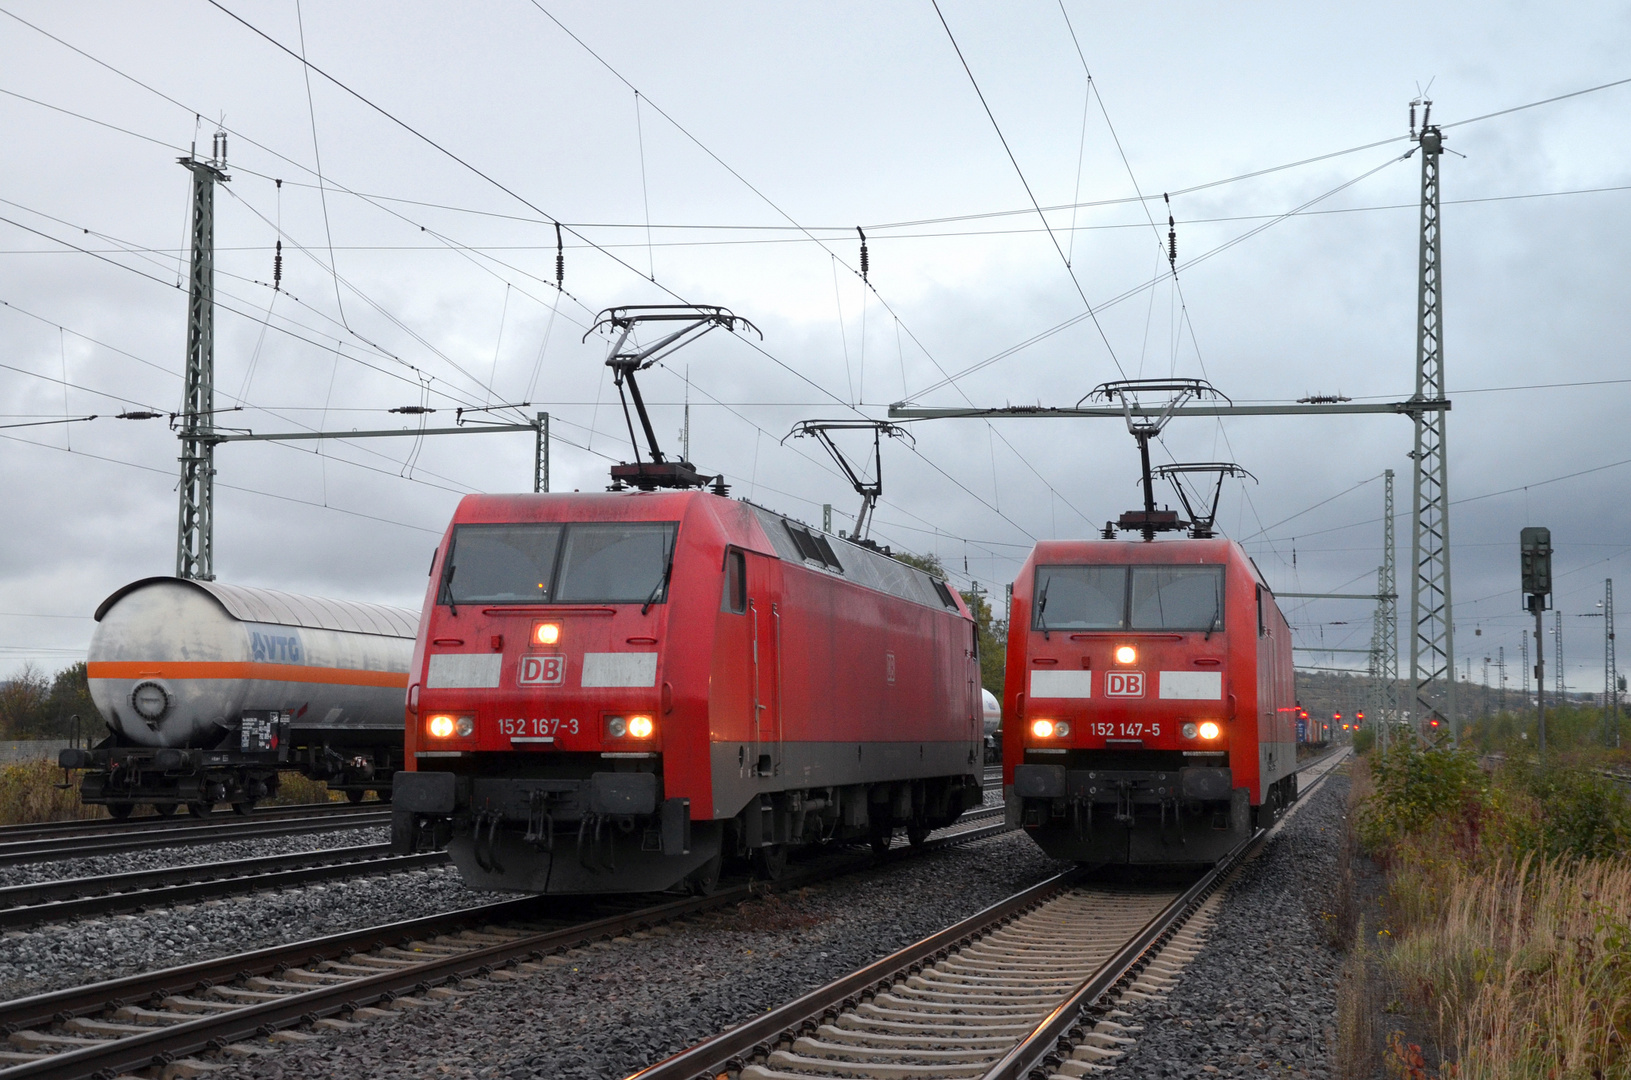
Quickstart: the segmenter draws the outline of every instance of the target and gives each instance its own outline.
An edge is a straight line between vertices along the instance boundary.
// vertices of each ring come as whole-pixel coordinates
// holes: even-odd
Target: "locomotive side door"
[[[751,710],[750,733],[753,741],[751,771],[758,776],[773,776],[780,772],[782,727],[781,704],[781,649],[783,636],[779,560],[746,551],[747,591],[749,629]]]

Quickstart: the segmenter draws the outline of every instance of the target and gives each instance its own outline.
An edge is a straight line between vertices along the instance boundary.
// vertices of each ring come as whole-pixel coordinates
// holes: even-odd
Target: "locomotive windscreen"
[[[674,523],[591,523],[465,524],[456,526],[438,602],[455,604],[638,603],[663,601],[676,527]]]
[[[1037,567],[1033,611],[1033,628],[1041,630],[1221,630],[1223,626],[1223,567],[1154,565],[1126,566],[1051,566]]]

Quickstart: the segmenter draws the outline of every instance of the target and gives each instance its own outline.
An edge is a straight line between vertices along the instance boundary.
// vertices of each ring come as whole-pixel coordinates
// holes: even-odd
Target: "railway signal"
[[[1546,744],[1546,736],[1544,706],[1544,671],[1542,625],[1542,614],[1546,608],[1552,586],[1550,531],[1543,527],[1524,527],[1520,533],[1520,565],[1522,588],[1526,598],[1526,609],[1534,614],[1536,660],[1534,671],[1537,684],[1537,713],[1540,753],[1544,759]],[[1558,648],[1561,652],[1561,636]]]

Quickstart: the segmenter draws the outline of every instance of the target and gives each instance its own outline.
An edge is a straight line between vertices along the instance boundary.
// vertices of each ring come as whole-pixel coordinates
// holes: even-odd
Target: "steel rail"
[[[723,1071],[739,1071],[757,1051],[767,1051],[783,1034],[831,1011],[858,1003],[863,995],[891,984],[903,975],[943,958],[954,950],[1072,887],[1086,872],[1078,868],[1054,876],[900,950],[749,1021],[631,1075],[627,1080],[692,1080],[697,1077],[712,1077]]]
[[[116,835],[133,832],[185,829],[226,822],[243,822],[247,818],[230,809],[220,809],[203,819],[184,814],[172,816],[154,815],[117,819],[109,817],[25,823],[0,826],[0,843],[48,837],[97,834]],[[385,803],[358,804],[330,802],[266,806],[258,807],[247,819],[265,821],[375,812],[389,807]]]
[[[330,815],[268,820],[245,818],[223,822],[202,822],[193,826],[126,834],[56,837],[0,843],[0,866],[95,856],[162,847],[183,846],[300,834],[386,826],[392,821],[389,808],[383,810],[353,811]]]
[[[1084,1014],[1114,988],[1131,982],[1134,975],[1141,970],[1242,861],[1261,845],[1274,830],[1274,825],[1267,829],[1259,829],[1150,922],[1084,981],[1025,1037],[984,1074],[981,1080],[1019,1080],[1038,1067],[1057,1067],[1070,1053],[1075,1043],[1070,1034],[1081,1022]],[[1318,774],[1298,798],[1311,793],[1331,774],[1344,755],[1339,753],[1336,762]],[[1329,752],[1305,768],[1309,769],[1331,757]]]
[[[180,1057],[220,1049],[235,1041],[383,1002],[445,983],[488,974],[499,968],[744,900],[768,890],[792,888],[1010,831],[1003,822],[933,837],[918,847],[898,847],[882,855],[853,851],[792,870],[773,882],[749,882],[706,896],[670,901],[447,956],[431,955],[421,964],[317,988],[49,1056],[0,1070],[3,1080],[76,1080],[169,1063]],[[0,1033],[10,1033],[100,1013],[104,1010],[281,971],[489,923],[537,918],[551,898],[531,896],[382,926],[358,930],[0,1003]],[[965,812],[964,822],[1001,814],[1001,807]]]
[[[895,953],[629,1076],[628,1080],[695,1080],[743,1070],[754,1056],[766,1055],[790,1034],[818,1023],[824,1015],[856,1005],[864,995],[883,989],[942,960],[956,950],[988,934],[1079,883],[1088,871],[1079,867],[1042,882]],[[998,1073],[1010,1059],[1033,1062],[1051,1050],[1061,1035],[1076,1025],[1082,1012],[1139,967],[1176,931],[1202,901],[1224,881],[1229,872],[1274,830],[1258,829],[1136,933],[1000,1061],[985,1078],[1019,1077],[1031,1064]],[[1307,771],[1347,749],[1338,748],[1302,766],[1297,772]],[[1302,794],[1312,792],[1331,770],[1327,768]]]
[[[115,874],[57,880],[0,888],[0,930],[68,919],[130,911],[315,882],[443,865],[449,861],[445,851],[408,855],[394,854],[389,844],[345,847],[241,860],[195,864]]]

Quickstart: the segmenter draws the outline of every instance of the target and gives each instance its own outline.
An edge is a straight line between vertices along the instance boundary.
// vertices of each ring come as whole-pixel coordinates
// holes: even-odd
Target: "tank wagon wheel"
[[[255,800],[250,799],[232,802],[233,811],[240,816],[250,816],[255,808]]]
[[[107,809],[111,817],[117,820],[123,820],[127,819],[132,815],[135,804],[126,802],[121,803],[107,803]]]
[[[363,802],[367,794],[366,790],[355,789],[344,792],[349,803],[354,804],[358,804]]]
[[[187,808],[190,815],[196,818],[208,818],[213,811],[213,804],[206,802],[191,802],[187,804]]]
[[[930,829],[927,825],[919,824],[909,824],[906,831],[909,845],[914,848],[920,847],[927,839]]]
[[[751,856],[752,867],[755,875],[765,880],[774,881],[781,878],[787,865],[787,847],[781,844],[774,844],[755,849]]]
[[[152,808],[156,815],[163,817],[169,817],[174,815],[178,808],[178,804],[171,802],[169,803],[152,803]]]

